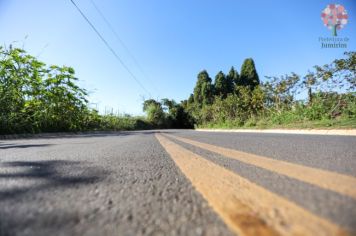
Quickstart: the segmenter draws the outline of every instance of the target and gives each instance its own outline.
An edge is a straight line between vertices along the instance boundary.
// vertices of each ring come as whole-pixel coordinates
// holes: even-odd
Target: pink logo
[[[325,26],[329,28],[332,32],[332,36],[337,36],[337,30],[341,29],[347,24],[348,20],[348,15],[343,5],[337,4],[330,4],[322,11],[321,18]]]

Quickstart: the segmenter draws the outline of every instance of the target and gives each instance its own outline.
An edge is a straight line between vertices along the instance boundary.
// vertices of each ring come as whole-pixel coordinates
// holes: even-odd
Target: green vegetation
[[[143,111],[147,113],[147,117],[133,117],[129,115],[99,114],[98,111],[89,107],[88,94],[86,90],[78,86],[78,82],[73,68],[64,66],[47,65],[26,53],[23,49],[0,47],[0,134],[70,131],[113,130],[129,130],[159,128],[190,128],[197,127],[220,128],[314,128],[328,127],[345,128],[356,128],[356,52],[345,52],[345,58],[338,59],[327,65],[314,67],[314,69],[304,76],[293,73],[277,77],[266,77],[266,81],[262,83],[258,75],[253,59],[249,58],[243,62],[240,74],[233,66],[226,75],[220,70],[213,81],[205,69],[198,74],[196,84],[189,98],[179,103],[169,99],[158,101],[150,99],[143,102]]]
[[[193,120],[191,116],[186,112],[182,105],[183,104],[178,104],[173,100],[166,99],[162,99],[161,102],[151,99],[145,101],[143,105],[143,109],[147,114],[147,121],[155,127],[158,128],[193,128]]]
[[[226,76],[221,70],[215,77],[214,83],[205,69],[198,74],[195,88],[187,100],[182,101],[178,106],[182,107],[186,114],[186,121],[194,123],[197,127],[216,128],[342,128],[356,128],[356,52],[350,52],[345,53],[346,58],[338,59],[327,65],[314,67],[314,70],[303,76],[293,73],[277,77],[267,77],[265,82],[261,84],[253,59],[249,58],[243,62],[240,74],[232,67]],[[155,117],[157,124],[166,124],[163,118]]]
[[[61,67],[53,65],[48,66],[29,55],[24,50],[10,47],[8,48],[0,47],[0,134],[49,132],[62,131],[108,130],[122,130],[145,129],[153,127],[143,117],[131,117],[127,115],[118,116],[113,114],[99,115],[97,111],[88,107],[87,90],[80,88],[77,84],[77,79],[73,68],[65,66]]]
[[[182,102],[183,107],[193,118],[196,126],[210,128],[319,128],[323,127],[346,128],[356,128],[356,52],[351,52],[345,53],[346,58],[338,59],[327,65],[317,66],[305,76],[301,76],[294,73],[278,77],[266,77],[266,82],[261,84],[253,59],[246,59],[242,65],[240,74],[232,67],[227,77],[220,71],[215,78],[215,83],[211,86],[211,79],[205,70],[198,74],[198,79],[194,92],[187,100]],[[297,99],[304,97],[307,99]]]

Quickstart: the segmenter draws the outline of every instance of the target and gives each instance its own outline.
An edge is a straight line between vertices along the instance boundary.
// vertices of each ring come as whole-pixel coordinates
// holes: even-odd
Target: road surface
[[[28,139],[0,140],[0,236],[22,235],[187,235],[355,235],[356,229],[356,137],[338,136],[203,132],[187,130],[163,130],[161,131],[124,132],[113,134],[96,134],[68,135]]]

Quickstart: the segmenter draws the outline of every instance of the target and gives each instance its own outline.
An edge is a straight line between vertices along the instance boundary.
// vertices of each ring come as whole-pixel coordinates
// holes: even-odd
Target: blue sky
[[[331,37],[330,31],[324,27],[320,18],[321,11],[332,1],[286,0],[265,1],[209,0],[93,0],[105,15],[144,70],[144,76],[125,49],[117,40],[95,9],[89,0],[76,0],[76,2],[140,81],[151,93],[153,98],[172,98],[179,101],[187,98],[192,91],[196,81],[196,74],[205,68],[213,78],[219,70],[227,72],[232,65],[239,70],[244,59],[251,56],[254,60],[260,77],[286,74],[292,72],[303,74],[314,65],[328,63],[343,55],[344,49],[321,49],[318,37]],[[90,102],[98,104],[101,111],[112,108],[123,113],[142,114],[142,97],[149,97],[115,59],[105,46],[68,0],[0,0],[0,44],[7,45],[17,40],[17,46],[24,47],[28,52],[49,64],[66,65],[74,67],[82,85],[90,91]],[[335,2],[345,6],[349,16],[349,22],[339,33],[339,37],[349,37],[348,50],[356,50],[356,2],[352,0],[342,0]]]

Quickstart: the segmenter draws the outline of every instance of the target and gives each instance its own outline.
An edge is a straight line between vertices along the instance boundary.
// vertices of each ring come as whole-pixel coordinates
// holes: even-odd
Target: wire
[[[93,0],[90,0],[90,1],[96,10],[104,21],[108,27],[112,32],[115,36],[116,38],[122,46],[126,51],[133,61],[137,67],[144,76],[148,82],[150,82],[152,86],[156,91],[159,95],[160,94],[159,90],[157,88],[154,84],[149,78],[136,58],[131,52],[124,42],[120,37],[103,13],[95,3]]]
[[[123,61],[117,54],[114,50],[110,45],[100,33],[86,16],[77,5],[74,1],[75,0],[70,0],[77,10],[86,21],[91,27],[103,42],[106,46],[111,52],[114,56],[126,70],[137,83],[150,97],[152,97],[150,93],[143,85],[138,79],[131,71],[126,65]]]

